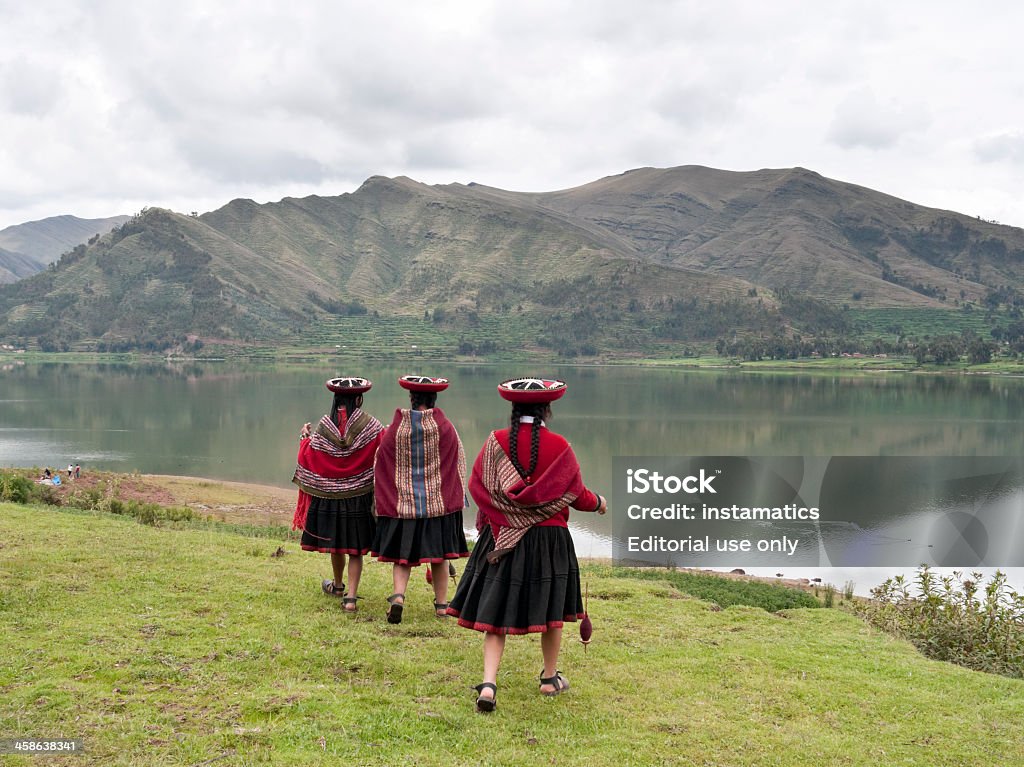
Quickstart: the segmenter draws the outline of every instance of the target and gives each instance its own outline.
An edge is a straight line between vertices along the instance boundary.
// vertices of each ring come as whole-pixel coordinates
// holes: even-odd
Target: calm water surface
[[[318,419],[331,403],[322,381],[335,375],[363,375],[376,382],[363,407],[387,423],[408,398],[395,379],[406,372],[448,376],[453,384],[437,401],[456,425],[472,460],[490,430],[506,425],[510,407],[496,395],[495,385],[505,378],[534,372],[505,366],[421,366],[412,359],[408,365],[330,363],[272,369],[212,363],[180,366],[43,364],[0,367],[0,465],[61,467],[77,462],[88,468],[189,475],[289,486],[301,423]],[[554,367],[541,372],[568,380],[570,392],[555,405],[551,427],[572,441],[589,486],[610,496],[612,455],[1024,455],[1024,379],[971,376],[781,374],[647,369]],[[580,556],[610,556],[610,519],[574,513],[574,534]],[[856,580],[859,593],[889,573],[829,570],[827,581]],[[793,572],[786,576],[822,576],[822,572]]]

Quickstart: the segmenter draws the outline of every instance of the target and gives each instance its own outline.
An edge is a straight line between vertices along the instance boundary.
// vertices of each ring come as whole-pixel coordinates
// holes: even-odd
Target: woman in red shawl
[[[387,621],[394,624],[401,623],[406,591],[412,567],[427,563],[431,567],[435,615],[446,617],[449,560],[469,556],[463,527],[462,512],[465,505],[466,462],[462,444],[456,429],[436,403],[437,393],[449,387],[448,379],[409,375],[399,378],[399,384],[410,392],[410,407],[396,409],[393,421],[385,433],[376,456],[374,474],[377,529],[371,553],[381,561],[393,563],[393,593],[388,599]]]
[[[373,384],[362,377],[333,378],[325,384],[335,395],[331,410],[311,431],[308,423],[303,427],[293,481],[300,489],[292,529],[302,529],[301,546],[303,550],[330,553],[334,579],[321,582],[325,594],[341,597],[346,612],[355,612],[364,555],[370,550],[375,530],[373,512],[373,464],[383,431],[380,421],[360,409],[364,394]],[[347,593],[343,582],[347,554],[349,556],[348,569],[349,586]]]
[[[550,403],[565,394],[566,384],[560,381],[527,378],[507,381],[498,386],[499,395],[513,403],[510,428],[491,432],[475,462],[469,490],[479,509],[477,524],[480,535],[448,611],[458,618],[459,625],[485,633],[483,681],[478,687],[477,710],[485,712],[494,711],[497,677],[507,634],[541,633],[543,668],[540,680],[540,693],[554,696],[568,689],[568,682],[557,667],[564,621],[575,621],[584,615],[577,559],[567,525],[569,507],[603,514],[607,508],[604,498],[585,488],[577,459],[567,440],[545,427],[551,413]]]

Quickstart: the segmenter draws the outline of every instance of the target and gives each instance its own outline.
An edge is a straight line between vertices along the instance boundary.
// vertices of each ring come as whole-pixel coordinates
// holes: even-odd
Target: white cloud
[[[1024,164],[1024,133],[1018,130],[985,137],[977,140],[974,145],[975,155],[984,163],[1010,162],[1016,164]]]
[[[863,148],[877,150],[894,148],[904,137],[927,127],[927,113],[923,105],[892,101],[883,104],[870,90],[863,89],[849,95],[838,105],[828,132],[828,139],[844,149]]]
[[[0,190],[0,226],[60,213],[107,215],[153,205],[203,211],[241,196],[263,201],[311,193],[336,194],[354,189],[367,176],[405,174],[429,183],[457,181],[533,190],[563,188],[639,165],[705,164],[737,170],[798,165],[927,204],[974,212],[975,200],[986,200],[988,216],[1024,224],[1017,192],[1024,180],[1016,127],[1024,123],[1024,74],[1016,62],[1022,11],[1013,6],[973,10],[933,3],[836,2],[668,2],[441,0],[427,4],[375,4],[343,1],[130,3],[112,0],[0,0]]]

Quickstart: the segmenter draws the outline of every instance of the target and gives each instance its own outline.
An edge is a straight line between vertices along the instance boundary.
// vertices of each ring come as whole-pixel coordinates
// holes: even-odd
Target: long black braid
[[[340,420],[338,414],[339,409],[344,408],[347,417],[351,417],[352,412],[358,407],[357,403],[358,399],[361,395],[355,395],[343,392],[335,392],[332,408],[329,414],[331,420],[340,428]]]
[[[416,391],[410,390],[410,400],[412,409],[417,409],[422,405],[429,409],[435,408],[437,396],[437,392],[432,392]]]
[[[547,403],[513,403],[511,418],[509,453],[511,462],[523,479],[532,480],[532,476],[536,468],[539,456],[539,445],[541,421],[548,408]],[[529,469],[524,469],[518,458],[518,435],[522,416],[533,416],[531,435],[531,451]]]

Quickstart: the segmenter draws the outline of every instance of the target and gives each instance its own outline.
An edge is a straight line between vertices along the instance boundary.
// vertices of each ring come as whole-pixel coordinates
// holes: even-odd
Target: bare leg
[[[543,678],[549,678],[555,676],[558,670],[557,667],[558,658],[562,636],[562,628],[550,628],[541,635],[541,644],[544,662]],[[549,684],[541,685],[540,692],[552,692],[556,690],[555,685]]]
[[[331,553],[331,562],[333,573],[333,582],[339,589],[344,582],[345,572],[346,554]]]
[[[484,638],[484,659],[483,682],[488,682],[496,684],[497,675],[505,646],[505,635],[487,632]],[[486,698],[493,698],[494,694],[489,688],[485,688],[479,695]]]
[[[405,595],[411,575],[412,566],[395,563],[393,567],[393,593]],[[395,604],[404,604],[404,597],[395,600]]]
[[[447,603],[448,581],[448,561],[431,564],[434,598],[435,604]],[[443,610],[438,614],[444,614]]]
[[[348,573],[349,581],[347,593],[348,597],[356,597],[358,590],[360,580],[363,566],[363,557],[360,555],[350,555],[349,560]]]

